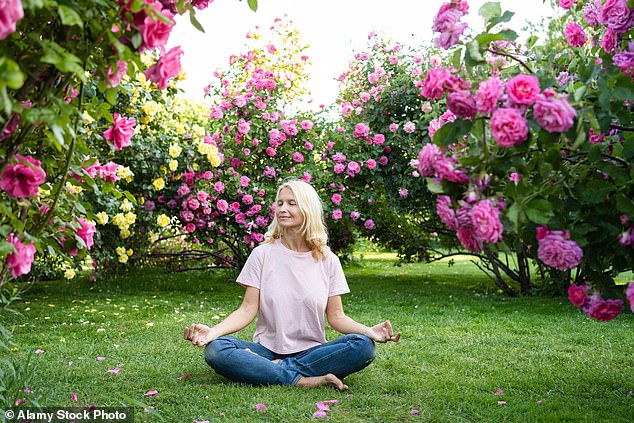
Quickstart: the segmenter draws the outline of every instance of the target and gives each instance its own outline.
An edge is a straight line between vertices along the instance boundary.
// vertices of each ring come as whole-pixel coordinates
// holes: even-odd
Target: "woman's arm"
[[[389,320],[380,323],[372,327],[361,324],[344,314],[342,302],[340,296],[329,297],[326,309],[326,317],[331,328],[343,334],[358,333],[369,337],[375,341],[383,343],[390,341],[396,342],[400,339],[401,333],[394,335],[391,324]]]
[[[205,345],[218,337],[236,332],[250,324],[257,315],[259,308],[259,289],[252,287],[246,287],[245,293],[242,303],[240,307],[227,316],[224,320],[215,326],[211,327],[201,324],[194,323],[190,327],[186,327],[184,331],[184,339],[189,340],[195,345]]]

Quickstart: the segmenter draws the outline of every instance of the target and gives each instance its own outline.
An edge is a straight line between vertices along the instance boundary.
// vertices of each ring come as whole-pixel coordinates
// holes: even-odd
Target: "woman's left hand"
[[[369,336],[375,341],[381,343],[385,343],[389,341],[394,342],[398,342],[402,333],[399,332],[394,335],[392,326],[389,320],[388,320],[371,327]]]

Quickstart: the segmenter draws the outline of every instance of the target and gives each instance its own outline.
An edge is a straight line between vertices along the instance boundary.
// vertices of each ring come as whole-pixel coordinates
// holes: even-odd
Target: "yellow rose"
[[[132,256],[133,255],[133,251],[132,249],[128,249],[126,252],[126,253],[128,256]]]
[[[85,123],[90,124],[94,122],[94,118],[86,111],[84,111],[82,115],[82,117],[85,122]]]
[[[121,263],[127,263],[128,261],[128,256],[124,254],[123,255],[119,255],[118,260]]]
[[[127,212],[125,216],[125,219],[128,225],[128,226],[134,224],[136,220],[136,214],[131,212]]]
[[[159,191],[163,189],[165,186],[165,182],[163,178],[158,178],[153,181],[153,185],[155,189],[155,190]]]
[[[125,247],[117,247],[115,250],[115,251],[117,254],[118,255],[124,255],[126,254],[126,250]]]
[[[178,167],[178,161],[176,160],[171,160],[169,163],[169,169],[172,171],[176,171]]]
[[[117,213],[112,219],[113,224],[119,227],[120,228],[128,226],[126,220],[126,219],[123,213]]]
[[[168,150],[170,157],[175,158],[179,157],[182,151],[182,149],[179,145],[175,144],[171,144]]]
[[[170,223],[170,218],[164,214],[162,214],[157,217],[157,224],[161,227],[165,227],[169,225]]]
[[[69,268],[65,270],[64,275],[65,278],[71,280],[69,279],[73,279],[76,275],[75,269]]]
[[[159,105],[156,101],[150,100],[143,105],[142,108],[146,115],[151,116],[155,115],[159,109]]]
[[[97,222],[98,223],[102,225],[104,225],[108,223],[109,218],[106,212],[100,212],[96,214]]]
[[[131,233],[127,227],[123,228],[120,228],[120,238],[124,239],[128,238],[131,234]]]
[[[125,198],[120,206],[120,210],[125,211],[123,212],[128,212],[133,209],[133,205],[126,197],[126,200]]]

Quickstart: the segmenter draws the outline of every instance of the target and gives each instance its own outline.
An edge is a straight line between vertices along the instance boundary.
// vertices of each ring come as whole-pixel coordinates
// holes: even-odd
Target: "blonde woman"
[[[350,292],[338,257],[327,247],[328,238],[323,218],[323,205],[314,188],[309,184],[300,180],[291,180],[282,184],[277,191],[274,217],[262,244],[253,250],[237,279],[246,290],[241,306],[213,328],[198,323],[185,328],[184,337],[195,345],[205,346],[205,359],[215,372],[231,380],[257,385],[285,385],[311,387],[330,385],[340,390],[348,389],[343,380],[346,376],[367,367],[375,358],[375,342],[398,342],[401,333],[394,334],[390,322],[385,321],[371,327],[358,323],[344,313],[341,295]],[[239,331],[258,317],[252,343],[226,335]],[[324,314],[331,328],[345,335],[329,342],[326,342]]]

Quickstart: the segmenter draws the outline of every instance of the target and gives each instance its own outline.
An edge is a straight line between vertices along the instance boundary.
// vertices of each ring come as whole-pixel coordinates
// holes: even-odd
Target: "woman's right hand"
[[[202,324],[198,324],[194,323],[189,327],[185,327],[184,332],[184,339],[191,341],[192,344],[198,346],[203,346],[214,340],[218,336],[215,336],[211,327]]]

